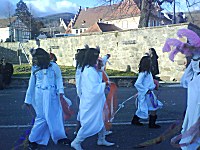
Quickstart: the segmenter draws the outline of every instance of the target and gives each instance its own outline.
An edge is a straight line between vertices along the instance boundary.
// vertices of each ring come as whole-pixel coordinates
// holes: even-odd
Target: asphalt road
[[[110,147],[100,146],[96,146],[97,139],[97,135],[86,139],[82,144],[82,147],[87,150],[101,150],[105,149],[120,150],[126,150],[137,149],[133,147],[138,144],[157,137],[163,133],[175,120],[181,120],[186,104],[186,90],[180,87],[173,85],[162,85],[159,90],[156,94],[160,100],[164,103],[164,108],[158,111],[158,123],[162,127],[159,129],[149,129],[147,119],[142,121],[146,124],[141,127],[137,127],[130,124],[133,115],[136,109],[134,103],[135,99],[133,98],[126,102],[116,115],[114,119],[112,129],[113,133],[111,135],[107,136],[107,140],[115,143],[115,146]],[[1,90],[0,93],[0,150],[10,150],[16,145],[20,143],[19,140],[27,130],[31,128],[31,123],[32,117],[28,111],[21,108],[24,100],[26,89],[24,88],[8,88],[10,89]],[[132,96],[136,93],[136,88],[118,88],[118,103],[120,104]],[[176,150],[170,144],[170,137],[167,140],[159,144],[154,145],[141,149],[148,150]],[[76,116],[74,115],[71,119],[65,122],[66,128],[69,138],[73,140],[74,138],[73,132],[75,131]],[[73,101],[73,107],[75,111],[77,109],[76,104],[76,92],[74,87],[65,89],[65,95]],[[50,140],[48,145],[46,149],[50,150],[71,149],[70,146],[60,145],[56,145]],[[21,145],[18,149],[25,149]]]

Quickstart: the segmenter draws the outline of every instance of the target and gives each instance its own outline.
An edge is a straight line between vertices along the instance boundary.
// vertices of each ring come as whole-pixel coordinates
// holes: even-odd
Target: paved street
[[[156,137],[163,133],[170,125],[174,121],[182,118],[182,116],[186,103],[186,90],[178,86],[174,85],[173,86],[169,85],[167,86],[163,84],[162,86],[156,94],[160,100],[164,103],[164,108],[158,111],[158,122],[162,127],[159,129],[148,129],[147,119],[142,121],[146,124],[141,127],[135,127],[130,124],[131,119],[136,109],[134,103],[134,99],[127,101],[122,109],[116,114],[112,128],[113,134],[107,136],[107,140],[116,143],[115,146],[111,147],[97,146],[96,144],[97,140],[97,136],[90,137],[83,142],[82,147],[87,150],[101,150],[105,149],[120,150],[128,150],[134,149],[134,146],[145,141]],[[0,144],[0,150],[7,150],[11,149],[27,129],[28,130],[30,127],[32,117],[27,111],[22,109],[21,107],[23,103],[26,90],[25,88],[12,88],[0,91],[0,133],[1,137]],[[135,88],[118,88],[118,102],[119,104],[126,100],[136,93]],[[170,144],[170,139],[167,140],[159,144],[148,147],[142,149],[147,150],[176,150]],[[75,114],[72,118],[65,123],[67,132],[70,139],[74,138],[73,133],[75,129],[76,117]],[[75,88],[67,88],[65,91],[67,97],[69,97],[73,102],[73,107],[76,111],[76,93]],[[55,145],[50,139],[47,149],[49,150],[72,149],[68,146],[60,145]],[[23,147],[18,148],[23,150]]]

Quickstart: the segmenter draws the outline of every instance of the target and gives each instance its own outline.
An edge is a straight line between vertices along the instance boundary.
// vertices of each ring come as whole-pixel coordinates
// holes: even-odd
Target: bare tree
[[[199,6],[200,0],[186,0],[187,6],[190,7],[194,6],[198,6],[199,8],[200,4]],[[197,4],[198,4],[199,5],[197,5]]]
[[[179,5],[182,5],[184,3],[186,4],[188,13],[189,15],[190,21],[194,23],[199,25],[200,22],[199,17],[197,17],[196,13],[191,12],[195,10],[200,10],[200,0],[179,0],[180,4],[177,0],[95,0],[104,5],[108,5],[116,4],[121,5],[123,1],[123,3],[128,3],[131,5],[130,1],[134,1],[137,5],[140,10],[140,18],[138,27],[140,28],[143,27],[147,27],[148,25],[149,20],[152,13],[154,9],[155,5],[156,4],[165,8],[166,10],[168,7],[165,7],[169,4],[174,5],[169,7],[171,8],[172,7],[173,8],[172,13],[173,11],[174,18],[173,22],[175,23],[175,14],[176,16],[175,10],[175,6],[179,4]],[[166,5],[161,5],[164,4]],[[118,9],[120,8],[119,6]]]
[[[140,17],[139,26],[137,27],[141,28],[144,27],[148,27],[148,24],[152,8],[153,7],[152,0],[142,0],[141,5],[141,9],[140,7],[141,12]]]
[[[4,7],[4,13],[6,18],[12,18],[10,17],[14,14],[15,8],[14,10],[14,6],[10,1],[6,1]]]
[[[143,27],[147,27],[148,25],[149,20],[151,13],[152,15],[152,10],[154,9],[155,3],[161,2],[158,4],[160,4],[164,1],[156,0],[98,0],[100,1],[104,4],[108,4],[109,3],[111,5],[115,3],[118,3],[120,6],[123,2],[124,3],[134,4],[130,1],[134,1],[140,10],[140,17],[139,26],[138,26],[139,28]]]

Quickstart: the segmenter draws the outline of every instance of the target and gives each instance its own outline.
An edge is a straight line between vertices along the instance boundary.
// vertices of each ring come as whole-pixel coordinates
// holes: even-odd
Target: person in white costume
[[[106,65],[108,61],[109,66],[111,63],[107,60],[112,56],[110,54],[106,54],[103,58],[102,56],[102,61],[103,65],[101,69],[105,71],[106,69]]]
[[[82,67],[84,58],[85,56],[86,48],[82,49],[77,49],[77,53],[75,54],[76,66],[75,65],[76,69],[75,79],[76,83],[77,97],[77,104],[79,107],[80,102],[80,98],[81,92],[79,82],[80,84],[79,79],[80,81],[81,71]],[[76,131],[74,132],[75,136],[78,132],[78,131],[80,128],[81,127],[80,120],[79,110],[78,109],[77,118],[77,122]],[[87,47],[87,45],[84,46]]]
[[[62,78],[61,71],[59,67],[56,63],[50,61],[49,54],[45,50],[41,48],[31,49],[31,53],[33,58],[32,69],[28,87],[24,103],[28,108],[32,105],[36,113],[35,121],[33,127],[29,136],[29,149],[37,149],[38,145],[42,145],[47,146],[50,136],[55,144],[60,143],[66,144],[70,144],[70,140],[67,138],[64,127],[63,118],[63,113],[60,101],[59,99],[62,99],[64,94],[64,90]]]
[[[199,50],[199,54],[194,54],[192,58],[191,62],[185,71],[184,74],[181,79],[181,84],[183,87],[188,89],[187,104],[186,113],[185,115],[181,133],[184,134],[184,132],[188,131],[198,120],[200,116],[200,52]],[[199,137],[191,144],[190,144],[187,146],[182,147],[182,150],[196,150],[199,146],[200,148],[200,137]],[[192,140],[193,136],[188,136],[190,137],[184,138],[180,141],[180,144],[185,143],[190,143]]]
[[[139,126],[144,125],[138,121],[140,118],[144,119],[148,119],[149,116],[149,128],[160,128],[160,126],[156,124],[155,123],[157,118],[156,111],[158,109],[162,107],[163,105],[156,97],[153,91],[156,87],[152,75],[150,71],[151,67],[151,61],[150,56],[143,56],[141,60],[140,59],[139,70],[139,74],[137,79],[134,85],[136,88],[138,92],[138,98],[137,110],[131,122],[134,126],[135,125]]]
[[[100,70],[98,71],[102,72],[102,81],[107,82],[105,81],[109,81],[110,83],[109,87],[106,88],[105,93],[106,97],[106,101],[104,107],[104,119],[106,130],[105,135],[109,135],[112,134],[111,128],[112,124],[111,123],[113,118],[112,116],[116,110],[117,102],[116,94],[117,88],[116,84],[112,82],[110,82],[109,78],[106,72],[106,63],[108,60],[110,56],[110,54],[108,54],[103,57],[103,58],[98,57],[97,70]]]
[[[78,132],[76,137],[71,144],[71,148],[72,147],[77,150],[82,150],[81,143],[83,141],[87,138],[94,135],[98,133],[98,139],[97,144],[100,145],[111,146],[115,144],[113,143],[107,142],[105,139],[105,130],[103,118],[103,109],[106,98],[105,97],[104,91],[106,87],[110,83],[102,82],[102,78],[100,72],[97,71],[96,66],[97,61],[100,52],[98,48],[89,48],[88,46],[84,59],[80,77],[79,82],[81,83],[77,83],[75,84],[79,84],[80,94],[80,101],[79,110],[80,122],[81,126]]]
[[[187,57],[192,57],[190,64],[189,64],[184,73],[181,79],[181,85],[185,88],[187,88],[187,105],[183,123],[182,125],[182,129],[180,137],[181,137],[181,141],[179,142],[179,146],[184,150],[195,150],[200,149],[200,124],[198,123],[200,118],[200,38],[194,31],[187,29],[182,28],[184,29],[179,29],[177,32],[177,36],[180,38],[186,37],[187,38],[187,42],[185,43],[181,40],[173,38],[171,38],[167,39],[163,48],[163,52],[170,52],[169,58],[171,61],[175,61],[174,60],[175,55],[179,52],[183,54]],[[195,134],[193,130],[194,129],[195,129],[196,128]],[[172,142],[174,139],[173,137]]]

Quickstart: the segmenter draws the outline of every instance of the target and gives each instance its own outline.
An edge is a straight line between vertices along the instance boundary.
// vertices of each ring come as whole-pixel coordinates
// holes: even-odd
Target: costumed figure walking
[[[50,58],[48,53],[42,48],[38,48],[36,49],[31,49],[32,59],[32,66],[31,75],[29,81],[29,85],[27,90],[25,99],[24,103],[29,109],[31,106],[34,108],[36,115],[35,121],[33,127],[29,136],[29,149],[36,149],[40,145],[47,146],[50,136],[55,144],[60,143],[66,144],[70,144],[70,140],[67,138],[64,127],[63,118],[63,110],[61,104],[64,100],[64,90],[62,78],[61,71],[59,67],[56,63],[50,62]],[[71,101],[68,102],[68,106],[71,105]]]
[[[158,58],[159,58],[157,54],[155,49],[154,48],[150,48],[149,50],[149,54],[151,59],[151,71],[153,78],[153,79],[157,79],[156,75],[160,74],[159,73]]]
[[[88,47],[85,53],[83,64],[79,81],[81,83],[77,83],[75,84],[79,84],[80,100],[79,111],[80,118],[80,122],[81,126],[78,132],[76,137],[71,144],[71,148],[72,147],[77,150],[82,150],[81,144],[85,139],[98,133],[98,139],[97,144],[100,145],[111,146],[115,143],[111,143],[105,140],[105,130],[103,118],[103,108],[106,100],[104,92],[105,88],[109,85],[109,82],[102,82],[102,78],[98,71],[95,68],[100,51],[99,48],[90,48]]]
[[[151,72],[151,61],[150,56],[143,56],[140,61],[139,68],[139,74],[137,79],[134,85],[136,88],[138,92],[137,103],[137,109],[135,114],[131,122],[134,125],[140,126],[144,125],[139,121],[140,118],[144,119],[148,119],[149,117],[149,128],[160,128],[160,126],[156,124],[155,123],[157,118],[156,111],[164,105],[158,100],[153,91],[153,90],[157,88],[156,84],[154,82]]]
[[[187,88],[187,105],[186,112],[184,117],[184,121],[183,121],[181,134],[175,137],[171,140],[172,145],[177,146],[182,148],[182,150],[196,150],[200,148],[200,38],[196,33],[191,30],[187,29],[179,29],[177,33],[177,34],[179,38],[186,37],[188,42],[186,43],[174,38],[168,39],[167,39],[165,44],[163,48],[163,52],[170,52],[169,58],[171,61],[175,61],[174,60],[175,55],[179,52],[187,56],[192,56],[191,62],[190,63],[186,69],[181,79],[181,85],[185,88]],[[181,140],[178,145],[176,142],[181,139]]]
[[[75,79],[76,83],[77,97],[77,106],[79,107],[80,102],[80,98],[81,94],[80,85],[78,85],[82,82],[80,82],[81,76],[81,72],[84,59],[86,50],[88,47],[86,44],[84,49],[77,49],[77,53],[75,54],[76,68]],[[78,108],[77,118],[77,122],[76,131],[73,133],[76,135],[81,126],[80,121],[80,117],[79,110]]]
[[[117,109],[117,87],[115,83],[110,81],[108,76],[106,72],[106,63],[110,57],[110,54],[108,54],[103,57],[104,58],[99,58],[98,61],[97,70],[101,72],[102,72],[102,81],[105,82],[110,82],[110,85],[105,89],[106,99],[106,101],[104,107],[104,119],[106,130],[106,135],[108,135],[112,133],[112,131],[110,131],[112,124],[113,118],[114,120],[114,115]]]

